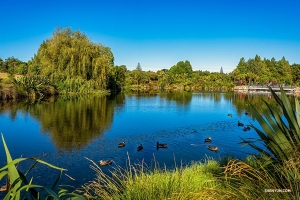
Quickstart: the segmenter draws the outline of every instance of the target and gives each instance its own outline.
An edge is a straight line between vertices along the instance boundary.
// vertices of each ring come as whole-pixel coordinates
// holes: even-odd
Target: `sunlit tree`
[[[52,38],[48,39],[41,44],[36,55],[31,62],[29,73],[39,72],[40,75],[49,77],[52,83],[57,86],[59,90],[64,90],[68,92],[76,92],[81,91],[81,92],[93,90],[106,90],[108,86],[110,68],[114,63],[114,57],[109,47],[91,42],[88,37],[79,31],[73,31],[69,28],[57,28],[53,34]]]

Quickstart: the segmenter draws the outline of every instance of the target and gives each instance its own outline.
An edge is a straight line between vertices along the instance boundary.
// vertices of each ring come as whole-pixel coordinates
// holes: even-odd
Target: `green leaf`
[[[269,157],[275,158],[277,162],[283,162],[289,159],[291,154],[293,153],[298,146],[300,139],[299,127],[300,117],[299,115],[300,109],[298,100],[295,100],[296,112],[293,111],[290,101],[281,86],[281,98],[269,87],[270,90],[276,101],[283,111],[283,115],[288,123],[288,124],[284,121],[278,112],[265,101],[264,102],[272,115],[263,115],[258,112],[250,102],[250,106],[252,110],[252,115],[258,122],[262,128],[262,131],[255,127],[253,127],[260,137],[264,143],[266,147],[271,154],[266,153],[264,150],[258,147],[251,141],[245,141],[242,143],[250,145],[253,148],[260,152],[265,159]],[[267,166],[270,162],[266,162]]]
[[[1,171],[0,174],[0,180],[2,180],[2,178],[8,174],[8,171]]]
[[[8,169],[8,173],[11,186],[16,180],[18,180],[20,178],[16,168],[15,165],[11,165],[6,169]],[[12,162],[12,158],[9,151],[5,141],[4,138],[3,134],[1,134],[2,136],[2,140],[6,155],[7,159],[7,163],[11,163]],[[21,182],[16,182],[18,183],[14,186],[16,187],[12,187],[11,191],[16,198],[17,199],[21,198],[20,197],[20,193],[18,192],[17,191],[17,187],[18,189],[21,185]],[[4,169],[2,168],[0,170],[1,171]]]

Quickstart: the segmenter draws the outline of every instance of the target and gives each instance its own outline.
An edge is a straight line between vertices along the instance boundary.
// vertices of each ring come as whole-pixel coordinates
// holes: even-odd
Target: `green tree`
[[[142,69],[140,64],[139,62],[136,68],[136,70],[141,71],[142,71]]]
[[[124,86],[125,86],[126,74],[127,69],[125,65],[120,65],[122,66],[112,66],[110,70],[110,75],[109,88],[113,91],[117,92],[122,91]]]
[[[5,63],[0,57],[0,72],[5,72],[6,68],[5,70]]]
[[[179,62],[175,65],[171,67],[169,71],[173,74],[175,75],[176,74],[181,74],[185,73],[189,75],[191,75],[192,71],[193,73],[192,67],[189,61],[187,59],[185,62],[181,61]]]
[[[285,83],[290,84],[292,80],[291,69],[289,62],[285,59],[285,57],[282,58],[282,59],[278,61],[276,67],[277,65],[277,70],[279,75],[278,82],[281,84],[285,82]]]
[[[113,66],[114,58],[110,48],[102,45],[91,42],[88,37],[79,31],[73,31],[69,28],[56,28],[56,29],[52,37],[41,44],[36,55],[31,62],[29,73],[34,73],[38,72],[42,76],[49,77],[51,82],[60,90],[68,92],[86,92],[96,90],[104,90],[108,89],[110,68]]]
[[[300,84],[300,64],[295,64],[291,65],[291,66],[292,82],[295,83]]]
[[[143,78],[143,72],[139,70],[133,70],[132,72],[134,80],[137,85],[140,85],[141,81]]]
[[[12,75],[17,73],[22,74],[24,74],[27,70],[27,63],[22,61],[18,59],[13,57],[8,57],[10,58],[5,59],[4,65],[4,69],[3,71],[8,73]]]
[[[244,58],[242,57],[239,62],[236,68],[236,69],[233,70],[233,73],[238,70],[238,74],[245,74],[247,71],[247,63],[246,63]]]

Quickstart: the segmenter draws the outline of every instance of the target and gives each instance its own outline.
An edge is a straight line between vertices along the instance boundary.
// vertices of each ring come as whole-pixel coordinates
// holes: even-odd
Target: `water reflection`
[[[124,94],[112,97],[77,97],[67,98],[51,99],[45,102],[34,102],[30,101],[14,102],[6,102],[9,104],[1,104],[0,113],[9,110],[12,121],[14,119],[18,110],[21,110],[24,114],[28,114],[39,121],[41,125],[41,134],[49,133],[52,140],[57,148],[66,151],[70,151],[74,149],[79,149],[83,147],[96,137],[101,137],[106,130],[111,126],[114,114],[114,108],[118,105],[119,110],[124,104]]]
[[[80,149],[88,144],[95,138],[101,138],[104,133],[109,130],[113,122],[114,114],[122,112],[126,103],[125,98],[130,98],[134,96],[136,105],[141,106],[146,106],[146,104],[139,104],[145,100],[150,101],[151,98],[155,98],[163,99],[167,104],[160,103],[160,108],[151,107],[151,109],[159,109],[170,105],[171,102],[175,102],[177,110],[183,110],[186,112],[190,110],[194,93],[190,92],[174,92],[152,93],[147,93],[131,94],[127,95],[121,94],[115,96],[103,97],[88,96],[84,97],[67,97],[61,98],[53,97],[45,101],[39,102],[27,100],[19,102],[13,101],[0,101],[0,114],[8,111],[12,122],[16,117],[19,110],[25,115],[29,115],[38,120],[41,125],[41,134],[49,134],[54,143],[55,147],[64,151],[70,151],[74,149]],[[208,100],[215,104],[225,100],[229,104],[234,106],[238,116],[242,116],[245,112],[249,113],[249,117],[251,117],[250,103],[262,113],[267,113],[268,109],[262,100],[269,103],[273,108],[280,109],[272,97],[269,93],[256,95],[249,93],[215,93],[205,92],[196,94],[201,96],[200,102]],[[228,111],[224,110],[224,115],[228,115]],[[293,100],[292,96],[288,97]]]
[[[169,91],[171,92],[163,93],[159,96],[166,98],[169,101],[175,101],[178,106],[186,106],[190,105],[190,103],[192,99],[192,94],[194,93],[190,92],[183,91],[181,92],[173,92]]]
[[[249,93],[242,93],[236,92],[238,93],[234,93],[233,100],[233,104],[236,108],[238,113],[242,114],[247,111],[250,115],[251,114],[251,110],[250,105],[251,104],[261,113],[266,114],[270,114],[269,110],[265,103],[267,103],[272,107],[281,115],[283,114],[281,109],[279,105],[276,102],[273,96],[269,93],[261,93],[257,94]],[[288,96],[288,97],[292,105],[293,108],[294,106],[294,96]]]
[[[116,164],[126,168],[128,155],[130,155],[132,164],[142,160],[151,165],[154,156],[161,165],[165,164],[169,168],[174,167],[174,156],[177,165],[186,164],[203,159],[207,156],[217,158],[227,155],[233,155],[240,159],[253,150],[248,146],[241,149],[241,138],[248,138],[259,139],[254,129],[245,132],[242,127],[238,127],[238,120],[245,124],[259,125],[252,117],[249,102],[263,113],[267,113],[267,108],[262,99],[278,109],[276,102],[267,94],[255,95],[246,93],[182,92],[172,92],[131,94],[103,97],[90,96],[71,98],[52,98],[42,102],[30,101],[14,102],[0,101],[0,132],[4,132],[8,144],[14,158],[23,154],[27,157],[38,155],[42,152],[47,152],[45,160],[51,163],[68,169],[68,173],[82,184],[94,178],[94,171],[88,171],[90,163],[84,157],[86,156],[98,163],[100,159],[111,159]],[[203,140],[208,137],[213,137],[210,145],[219,147],[219,153],[209,151]],[[156,150],[156,141],[168,144],[168,148]],[[124,140],[127,145],[123,148],[118,148],[118,144]],[[137,152],[137,146],[142,143],[144,148],[141,152]],[[5,163],[3,155],[0,159],[0,163]],[[42,168],[39,173],[46,173]],[[112,170],[108,166],[105,170]],[[14,119],[18,123],[13,123]],[[227,116],[231,113],[232,117]]]

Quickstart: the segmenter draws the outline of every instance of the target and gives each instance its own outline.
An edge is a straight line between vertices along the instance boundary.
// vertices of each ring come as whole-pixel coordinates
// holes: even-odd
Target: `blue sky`
[[[80,30],[94,42],[110,47],[114,55],[116,65],[126,65],[128,69],[133,70],[139,62],[143,70],[156,71],[162,69],[168,69],[180,61],[190,60],[194,70],[220,71],[221,65],[225,73],[231,72],[237,65],[241,56],[246,59],[253,58],[257,54],[264,58],[280,60],[284,56],[291,64],[295,63],[300,64],[300,0],[271,1],[261,0],[203,0],[153,0],[149,1],[133,0],[80,1],[54,0],[2,0],[0,10],[0,58],[4,59],[13,56],[23,61],[29,61],[37,51],[42,41],[51,38],[55,27],[70,27],[74,30]]]

